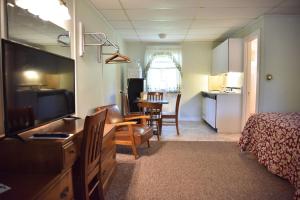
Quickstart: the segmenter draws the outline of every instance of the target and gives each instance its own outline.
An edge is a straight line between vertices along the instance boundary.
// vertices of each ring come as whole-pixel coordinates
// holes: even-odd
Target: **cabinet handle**
[[[64,189],[60,194],[60,199],[66,199],[67,195],[68,197],[69,187],[65,187]]]

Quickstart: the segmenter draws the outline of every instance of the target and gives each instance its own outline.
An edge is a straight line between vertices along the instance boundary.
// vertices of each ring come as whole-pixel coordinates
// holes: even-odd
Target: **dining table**
[[[152,103],[167,104],[169,104],[169,101],[165,99],[159,100],[153,100],[141,99],[137,98],[139,99],[136,99],[135,103],[143,102]]]

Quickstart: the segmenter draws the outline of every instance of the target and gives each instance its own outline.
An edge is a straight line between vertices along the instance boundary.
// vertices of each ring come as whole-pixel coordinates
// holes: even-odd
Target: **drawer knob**
[[[70,150],[69,153],[71,153],[71,154],[75,153],[75,150]]]
[[[60,199],[66,199],[67,195],[68,197],[69,187],[68,187],[64,188],[64,189],[60,194]]]

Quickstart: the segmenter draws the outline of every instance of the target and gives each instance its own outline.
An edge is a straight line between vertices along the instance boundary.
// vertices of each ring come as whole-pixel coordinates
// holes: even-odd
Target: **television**
[[[2,74],[3,86],[4,108],[4,117],[5,133],[7,137],[11,136],[15,136],[21,132],[43,125],[52,121],[66,117],[75,113],[75,68],[74,60],[72,59],[51,53],[29,46],[2,39]]]

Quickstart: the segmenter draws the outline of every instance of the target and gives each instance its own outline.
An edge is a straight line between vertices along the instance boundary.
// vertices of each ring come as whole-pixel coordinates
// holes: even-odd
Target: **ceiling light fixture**
[[[158,35],[160,39],[165,39],[166,38],[166,34],[164,33],[159,33]]]
[[[50,22],[61,20],[65,21],[71,19],[68,9],[65,2],[62,0],[42,0],[44,1],[38,0],[15,0],[15,4],[19,7],[27,10],[31,13],[38,16],[42,19],[46,21],[52,21]]]

